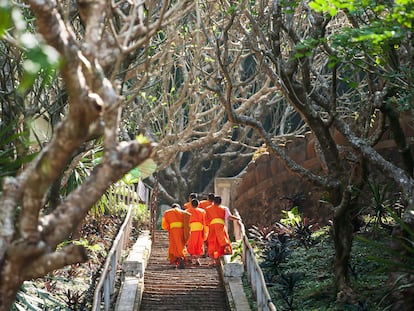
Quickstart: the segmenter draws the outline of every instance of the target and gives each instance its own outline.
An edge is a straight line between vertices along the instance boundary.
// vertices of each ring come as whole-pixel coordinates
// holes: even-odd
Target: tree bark
[[[333,236],[335,251],[335,262],[334,266],[335,282],[335,286],[338,293],[340,292],[347,293],[350,289],[349,275],[348,271],[350,255],[352,247],[353,237],[353,228],[349,211],[349,208],[343,206],[343,211],[338,210],[334,215],[333,220]]]
[[[120,143],[118,136],[119,116],[117,112],[121,108],[122,99],[119,95],[117,88],[102,72],[98,56],[93,54],[96,50],[88,50],[86,45],[93,43],[97,35],[80,47],[62,19],[54,1],[27,1],[36,17],[37,28],[47,42],[57,50],[65,60],[60,72],[69,99],[67,115],[56,129],[50,141],[30,164],[15,178],[8,178],[5,183],[0,198],[0,311],[8,311],[24,281],[43,276],[52,271],[74,263],[86,262],[87,258],[85,250],[80,246],[71,245],[58,249],[58,245],[69,238],[75,227],[82,221],[89,210],[99,199],[109,186],[118,180],[129,171],[147,159],[154,156],[152,142],[134,140]],[[104,120],[103,140],[105,145],[101,164],[97,165],[83,183],[46,215],[44,208],[46,204],[47,194],[51,187],[67,168],[71,158],[88,141],[95,124],[100,120]],[[104,14],[100,11],[93,16],[103,18]],[[95,27],[102,25],[95,20]],[[91,30],[96,29],[89,23]],[[98,1],[101,5],[106,2]]]
[[[17,293],[24,281],[27,280],[37,278],[45,275],[49,272],[63,267],[67,265],[84,262],[88,259],[84,248],[80,246],[70,245],[57,252],[51,253],[43,256],[36,259],[31,256],[22,256],[21,253],[26,252],[29,254],[38,246],[28,245],[24,243],[17,246],[21,252],[14,252],[7,256],[3,264],[2,271],[0,278],[0,311],[7,311],[14,301]]]

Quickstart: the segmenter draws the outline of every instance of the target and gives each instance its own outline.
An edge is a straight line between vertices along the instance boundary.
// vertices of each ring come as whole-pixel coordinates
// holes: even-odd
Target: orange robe
[[[184,207],[185,210],[189,210],[187,209],[193,206],[192,205],[191,201],[184,203],[183,207]]]
[[[208,227],[208,254],[210,258],[216,259],[220,257],[225,254],[231,254],[232,252],[231,242],[228,235],[227,231],[225,227],[225,209],[219,205],[214,204],[206,209],[206,224]]]
[[[162,228],[169,231],[169,242],[168,257],[171,264],[175,263],[179,257],[183,257],[185,260],[186,250],[186,244],[189,237],[190,230],[189,223],[190,215],[189,213],[178,208],[172,208],[165,211],[162,220]]]
[[[198,202],[200,203],[199,204],[198,207],[204,209],[205,209],[214,203],[210,202],[212,201],[206,200],[202,200]]]
[[[199,256],[204,254],[204,242],[206,238],[205,216],[206,212],[203,209],[191,207],[186,210],[191,214],[190,219],[190,237],[188,241],[187,248],[188,253],[192,255]]]

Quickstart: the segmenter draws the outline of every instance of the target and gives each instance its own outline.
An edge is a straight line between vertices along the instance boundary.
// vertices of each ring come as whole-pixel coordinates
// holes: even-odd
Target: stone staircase
[[[137,241],[139,246],[135,245],[123,266],[125,276],[115,309],[116,311],[137,310],[143,311],[164,310],[198,310],[221,311],[250,310],[247,300],[244,294],[241,279],[243,268],[233,263],[216,267],[208,267],[209,258],[201,258],[201,266],[187,264],[185,269],[177,269],[167,261],[168,239],[168,231],[155,231],[154,243],[149,242],[150,246],[150,257],[146,256],[148,247],[142,245],[146,243]],[[143,258],[137,262],[137,256]],[[225,276],[226,272],[231,277]],[[235,270],[237,275],[233,275]]]
[[[202,258],[201,262],[202,266],[186,265],[185,269],[177,269],[169,264],[167,259],[168,241],[168,233],[165,231],[157,231],[149,262],[145,272],[144,289],[140,306],[140,311],[167,310],[229,310],[224,286],[218,268],[208,266],[209,258]]]

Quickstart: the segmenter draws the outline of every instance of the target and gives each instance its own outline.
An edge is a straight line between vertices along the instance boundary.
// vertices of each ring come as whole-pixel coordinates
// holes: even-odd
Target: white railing
[[[242,260],[246,270],[248,280],[250,284],[254,297],[256,298],[257,308],[260,311],[276,311],[277,309],[273,303],[266,286],[262,271],[256,259],[254,251],[252,247],[249,242],[248,238],[245,233],[245,229],[244,225],[241,220],[233,223],[233,229],[234,235],[236,240],[242,242]],[[240,217],[240,216],[237,210],[233,211],[236,216]]]
[[[133,208],[135,204],[139,204],[140,199],[137,195],[137,192],[134,185],[127,186],[123,184],[122,186],[117,185],[113,186],[118,188],[116,192],[117,194],[112,197],[109,203],[113,206],[116,204],[126,204],[128,208],[127,214],[121,227],[119,230],[105,261],[97,286],[95,287],[92,311],[96,311],[103,310],[108,311],[111,307],[111,299],[115,289],[116,273],[122,261],[122,252],[128,247],[132,224]],[[120,186],[124,189],[119,189]]]

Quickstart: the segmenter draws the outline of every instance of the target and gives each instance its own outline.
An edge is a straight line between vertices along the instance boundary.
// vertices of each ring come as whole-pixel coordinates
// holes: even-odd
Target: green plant
[[[80,308],[83,304],[82,300],[84,295],[78,291],[75,291],[68,289],[67,290],[65,293],[65,302],[68,309],[73,311],[80,310]]]
[[[104,214],[107,210],[110,205],[110,201],[111,203],[113,200],[113,196],[110,190],[107,190],[101,197],[98,202],[95,203],[90,210],[90,214],[95,218],[100,216]]]
[[[386,216],[386,212],[390,205],[388,198],[390,194],[391,185],[389,184],[376,183],[375,181],[370,180],[368,183],[372,196],[372,202],[371,207],[374,213],[374,229],[378,229],[379,226],[384,227],[382,228],[390,229],[390,226],[385,223],[384,220]]]
[[[135,227],[139,228],[148,227],[150,226],[150,212],[146,204],[142,203],[137,203],[133,205],[133,219]]]
[[[231,256],[231,261],[235,261],[239,258],[241,258],[243,250],[243,244],[241,239],[240,241],[234,242],[232,243],[233,253]]]
[[[412,294],[412,288],[414,288],[414,281],[413,277],[414,273],[414,230],[409,224],[405,223],[399,215],[389,207],[385,209],[395,222],[393,233],[393,242],[390,244],[375,240],[371,240],[364,237],[358,237],[359,240],[371,246],[381,250],[381,256],[368,255],[366,258],[380,265],[381,269],[395,276],[390,291],[385,295],[381,301],[382,305],[389,296],[396,293],[403,297]]]
[[[302,278],[303,277],[301,273],[293,272],[290,273],[282,274],[279,277],[278,282],[280,286],[279,287],[278,291],[282,299],[285,303],[287,305],[287,309],[284,310],[290,310],[288,311],[294,310],[294,288],[295,290],[297,284]]]
[[[289,253],[290,247],[294,244],[289,234],[282,234],[278,232],[275,226],[271,227],[261,227],[253,226],[249,230],[250,239],[251,237],[255,244],[259,246],[260,250],[259,257],[261,259],[260,266],[266,270],[265,276],[268,282],[272,282],[275,276],[280,275],[280,264],[285,261]]]
[[[286,226],[294,226],[300,223],[302,219],[299,213],[297,205],[290,210],[288,211],[283,210],[282,213],[285,217],[285,218],[280,219],[280,223],[281,223]]]
[[[0,127],[0,179],[7,176],[15,176],[20,167],[26,163],[28,163],[35,157],[37,153],[34,153],[22,155],[18,154],[17,149],[17,145],[23,145],[24,148],[28,147],[29,143],[25,138],[27,136],[27,132],[16,132],[15,126],[16,128],[17,121],[13,121],[4,127]]]
[[[262,255],[260,256],[263,260],[260,266],[265,269],[267,268],[269,273],[265,274],[267,280],[271,282],[274,278],[274,276],[280,275],[281,271],[280,265],[286,261],[291,249],[293,242],[289,235],[275,235],[266,245],[262,251]]]
[[[57,310],[68,310],[66,307],[65,302],[56,297],[51,293],[26,282],[21,287],[19,291],[16,296],[16,300],[12,307],[10,311],[26,311]]]
[[[317,229],[317,225],[312,223],[311,223],[309,219],[305,217],[295,226],[294,231],[294,238],[299,241],[300,244],[305,247],[308,248],[313,245],[315,241],[313,237],[313,232]]]
[[[302,245],[308,248],[315,243],[315,242],[312,236],[313,232],[318,228],[317,224],[312,223],[306,216],[302,218],[298,211],[298,207],[293,207],[290,211],[281,211],[286,217],[281,219],[280,222],[276,223],[278,232],[289,235],[296,240]]]
[[[127,202],[131,200],[137,203],[138,199],[138,194],[130,189],[123,181],[119,181],[118,183],[111,186],[101,197],[99,201],[95,203],[91,210],[91,214],[94,218],[104,214],[104,213],[113,214],[125,214],[127,211],[129,206]],[[139,205],[137,209],[134,210],[138,211],[137,215],[140,215],[140,211],[141,207]]]
[[[89,258],[92,259],[96,259],[99,257],[103,257],[103,259],[106,255],[106,252],[104,247],[100,244],[92,244],[86,239],[82,238],[78,240],[69,240],[62,243],[58,245],[58,249],[68,245],[70,244],[79,245],[83,246],[86,250]],[[76,272],[76,268],[72,270],[75,270]]]
[[[252,227],[248,229],[248,234],[250,239],[251,238],[253,243],[261,247],[265,246],[272,238],[273,235],[277,234],[276,230],[275,232],[275,227],[273,226],[266,227],[258,225],[259,226],[253,225]]]

